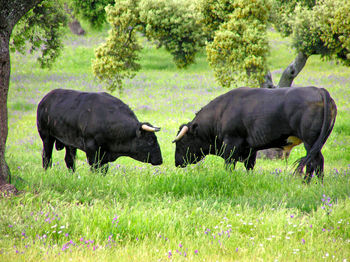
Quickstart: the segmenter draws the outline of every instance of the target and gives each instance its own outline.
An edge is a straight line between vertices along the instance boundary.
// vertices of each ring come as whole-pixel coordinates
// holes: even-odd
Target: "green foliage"
[[[110,4],[111,5],[115,3],[115,1],[113,0],[71,0],[67,3],[69,3],[69,7],[73,9],[74,13],[77,17],[89,22],[92,27],[99,29],[101,29],[102,25],[106,22],[106,16],[105,7]]]
[[[276,28],[285,36],[292,35],[293,45],[298,51],[308,55],[320,54],[324,57],[331,59],[335,57],[341,60],[344,64],[349,65],[349,18],[343,10],[348,11],[349,5],[347,0],[327,1],[321,1],[305,0],[301,1],[291,0],[259,0],[255,1],[241,0],[199,0],[195,1],[173,0],[139,0],[134,3],[132,9],[116,12],[110,19],[113,29],[106,43],[97,50],[94,62],[94,73],[100,79],[110,84],[113,91],[116,87],[121,88],[123,79],[133,77],[140,66],[136,62],[138,58],[137,54],[141,47],[137,44],[133,29],[141,31],[150,40],[165,48],[173,57],[174,61],[178,68],[184,68],[195,61],[195,55],[207,40],[206,50],[209,64],[214,70],[216,79],[222,86],[240,85],[257,86],[263,83],[268,69],[266,59],[269,49],[267,42],[267,26],[270,20],[274,23]],[[127,18],[131,12],[134,16],[130,26]],[[119,1],[114,8],[119,8],[119,4],[123,7],[123,1]],[[130,45],[122,45],[126,40]],[[117,23],[124,23],[120,27]],[[129,34],[129,27],[133,28]]]
[[[204,25],[204,29],[207,35],[208,40],[211,41],[213,40],[215,31],[217,31],[222,23],[226,22],[230,20],[230,16],[234,9],[233,0],[199,0],[196,7],[198,11],[201,16],[199,21]]]
[[[268,52],[268,43],[266,33],[269,9],[268,1],[262,0],[255,1],[243,0],[238,0],[233,3],[233,12],[227,22],[223,23],[215,33],[214,39],[212,43],[207,44],[207,55],[210,66],[214,69],[217,80],[224,86],[228,87],[232,84],[236,86],[238,81],[243,81],[252,86],[256,86],[264,81],[264,77],[267,71],[267,66],[266,59]]]
[[[40,51],[41,55],[38,59],[42,67],[50,67],[59,55],[63,47],[62,37],[64,32],[63,28],[66,24],[67,20],[63,7],[59,1],[45,1],[36,6],[23,17],[16,25],[12,33],[11,42],[10,40],[11,51],[18,51],[24,54],[29,45],[30,53]]]
[[[117,88],[121,90],[123,79],[134,77],[136,71],[140,70],[140,65],[136,62],[139,58],[138,54],[141,49],[141,47],[137,41],[135,33],[135,27],[139,24],[138,5],[138,1],[130,0],[120,0],[113,6],[106,6],[107,18],[112,28],[109,32],[109,35],[105,43],[104,43],[95,50],[95,57],[97,58],[92,61],[92,68],[95,75],[98,79],[107,83],[110,91],[114,91]]]
[[[312,31],[318,31],[321,39],[326,47],[327,47],[328,51],[324,56],[328,58],[333,58],[334,56],[342,61],[346,66],[350,66],[350,2],[346,0],[320,0],[318,5],[314,6],[314,17],[318,17],[318,21],[315,21],[312,27]]]
[[[289,21],[291,25],[292,35],[292,44],[298,51],[302,52],[308,56],[316,54],[323,54],[327,52],[327,51],[320,38],[318,30],[312,30],[312,26],[314,25],[316,21],[314,21],[316,18],[313,11],[309,9],[302,8],[301,6],[296,6],[294,13],[294,19]]]
[[[327,59],[338,59],[343,63],[348,66],[350,65],[350,42],[349,38],[350,32],[350,18],[348,14],[350,11],[350,2],[346,0],[323,0],[317,1],[309,0],[299,1],[293,0],[289,1],[281,0],[273,0],[273,21],[276,29],[285,36],[292,35],[292,45],[296,48],[298,52],[302,52],[308,56],[318,54]]]
[[[149,40],[155,40],[161,45],[162,45],[172,54],[174,62],[178,68],[183,68],[195,62],[195,55],[198,51],[200,47],[204,45],[204,37],[202,25],[197,23],[198,19],[198,14],[195,10],[194,6],[191,1],[180,0],[144,0],[140,2],[140,20],[144,28],[144,33]]]
[[[318,2],[312,9],[307,9],[297,6],[295,10],[295,19],[291,22],[293,31],[293,46],[298,50],[308,55],[319,54],[323,57],[329,59],[337,58],[346,65],[350,67],[350,41],[349,37],[350,33],[350,18],[348,14],[350,13],[350,2],[346,0],[323,0]]]
[[[178,68],[184,68],[195,61],[195,55],[199,48],[204,45],[202,28],[197,22],[197,16],[193,4],[190,2],[170,0],[165,1],[157,0],[131,1],[122,0],[116,2],[115,6],[110,6],[106,8],[108,21],[112,28],[106,42],[96,49],[96,58],[93,62],[93,69],[95,76],[109,85],[111,92],[117,88],[121,89],[124,78],[133,78],[136,71],[140,70],[140,65],[136,62],[138,59],[138,54],[141,48],[137,41],[136,32],[137,30],[145,34],[148,40],[156,41],[159,45],[163,45],[167,51],[171,53],[174,61]]]
[[[313,0],[272,0],[271,17],[273,23],[276,30],[280,32],[285,36],[289,36],[293,32],[292,30],[291,21],[294,19],[295,15],[294,13],[296,6],[302,6],[303,8],[310,9],[315,5],[315,1]]]

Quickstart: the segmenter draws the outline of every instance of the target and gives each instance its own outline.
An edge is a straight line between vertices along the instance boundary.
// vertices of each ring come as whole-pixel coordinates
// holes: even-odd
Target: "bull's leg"
[[[230,171],[234,170],[237,162],[236,160],[229,158],[225,160],[225,169],[228,170],[232,170]]]
[[[220,155],[225,161],[225,165],[226,169],[229,169],[234,170],[236,164],[239,159],[241,150],[241,145],[243,141],[239,140],[235,140],[230,137],[226,137],[224,140],[222,148],[220,151]]]
[[[312,178],[312,177],[314,170],[312,163],[311,163],[306,166],[306,170],[304,178],[304,181],[308,184],[309,184]]]
[[[96,159],[96,153],[94,152],[86,152],[87,159],[90,166],[91,166],[91,170],[96,169],[98,164],[98,159]]]
[[[304,180],[309,184],[315,172],[319,179],[321,179],[321,180],[323,184],[323,176],[324,160],[323,156],[320,151],[311,161],[306,167],[306,172],[304,178]]]
[[[314,163],[314,169],[318,178],[321,179],[322,184],[323,182],[324,172],[324,158],[321,152],[319,152],[315,158]]]
[[[235,168],[237,161],[236,157],[235,156],[235,147],[227,146],[226,147],[222,155],[222,156],[225,160],[225,166],[226,170],[231,170],[232,172]]]
[[[244,165],[247,171],[252,170],[253,170],[253,169],[255,165],[257,152],[255,151],[251,151],[247,159],[246,160],[245,162],[244,160]]]
[[[108,159],[103,151],[100,150],[96,152],[88,152],[86,153],[89,165],[91,166],[91,170],[94,171],[100,170],[102,172],[100,173],[106,174],[108,170],[109,166],[108,165]]]
[[[68,169],[72,170],[74,173],[75,169],[75,162],[77,149],[73,147],[67,146],[66,147],[65,162]]]
[[[55,138],[43,132],[39,132],[39,134],[43,142],[42,161],[43,168],[46,170],[47,168],[52,166],[52,153],[53,147],[55,140]]]
[[[100,169],[102,174],[105,175],[107,174],[109,168],[109,164],[108,163],[104,163],[106,164],[101,165]]]
[[[304,169],[303,164],[303,162],[306,157],[304,157],[300,159],[300,161],[293,174],[302,177],[303,173],[303,167]]]

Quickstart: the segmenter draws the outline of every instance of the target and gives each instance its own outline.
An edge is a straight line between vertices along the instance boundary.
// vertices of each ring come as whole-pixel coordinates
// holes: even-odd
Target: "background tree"
[[[40,0],[26,0],[28,1],[18,0],[9,1],[7,0],[0,0],[0,71],[0,187],[7,183],[9,176],[9,169],[5,160],[5,149],[8,132],[7,98],[8,94],[10,74],[10,51],[9,47],[10,37],[13,29],[16,24],[21,18],[24,15],[37,4],[41,2]]]
[[[142,31],[149,41],[156,41],[166,49],[173,57],[174,62],[178,68],[184,68],[195,62],[195,55],[205,43],[203,28],[202,24],[198,23],[199,18],[199,14],[195,9],[196,7],[195,2],[184,0],[144,0],[140,2],[140,20]]]
[[[156,0],[142,0],[137,2],[137,6],[135,30],[143,32],[148,39],[157,41],[171,53],[178,67],[185,67],[194,61],[195,54],[206,41],[208,62],[213,69],[217,80],[224,86],[228,86],[240,84],[250,86],[275,87],[266,62],[268,52],[267,29],[272,24],[284,37],[290,36],[293,43],[292,47],[298,52],[295,59],[284,71],[279,82],[280,87],[291,86],[294,79],[303,68],[310,55],[318,54],[327,59],[338,59],[346,64],[348,51],[348,21],[349,1],[345,0],[304,0],[300,1],[294,0],[199,0],[195,1],[169,0],[164,1]],[[121,71],[110,71],[97,68],[103,64],[98,62],[103,57],[99,54],[104,48],[104,54],[113,53],[126,53],[126,47],[120,47],[122,51],[112,50],[111,42],[123,36],[113,37],[109,35],[109,44],[105,44],[97,51],[94,69],[96,75],[105,81],[110,82],[117,78],[119,88],[128,71],[133,71],[132,77],[138,69],[130,65],[130,60],[123,64],[119,57],[115,62],[111,59],[109,68],[113,68],[112,64],[115,63],[114,68]],[[126,0],[118,0],[113,8],[117,8]],[[128,50],[133,54],[141,49]],[[128,34],[127,30],[117,32]],[[110,21],[117,19],[110,17]],[[116,78],[114,74],[121,75]]]
[[[316,1],[308,0],[300,1],[292,0],[288,1],[282,0],[274,0],[275,12],[273,18],[275,28],[285,36],[290,36],[292,40],[292,46],[296,49],[298,54],[295,59],[284,71],[279,82],[278,86],[283,87],[291,86],[293,81],[303,68],[310,56],[318,54],[325,59],[335,59],[348,66],[350,59],[349,53],[350,51],[350,43],[349,39],[350,31],[350,2],[346,0],[322,0]]]
[[[67,23],[67,18],[66,13],[61,2],[57,1],[43,1],[43,2],[35,6],[32,10],[28,11],[16,25],[13,30],[10,41],[10,51],[14,52],[14,50],[23,54],[28,50],[32,53],[40,53],[38,60],[42,68],[48,68],[55,62],[63,48],[63,43],[64,27]]]
[[[105,25],[106,21],[106,13],[105,8],[106,6],[114,4],[115,0],[67,0],[66,2],[70,9],[72,9],[74,16],[80,19],[87,21],[93,28],[97,29],[101,29],[104,23]]]
[[[133,77],[140,68],[140,66],[137,62],[139,58],[139,52],[142,48],[138,42],[136,32],[143,34],[148,40],[157,42],[157,46],[164,46],[166,50],[172,54],[174,62],[179,68],[184,68],[195,61],[195,54],[204,44],[204,34],[202,26],[198,22],[197,12],[195,12],[195,6],[191,1],[175,0],[141,0],[137,1],[123,0],[118,0],[114,6],[109,5],[106,9],[107,13],[107,19],[111,26],[106,42],[96,49],[95,54],[96,58],[93,62],[93,72],[100,80],[108,83],[107,88],[112,91],[117,88],[121,89],[122,85],[123,79]]]
[[[215,71],[215,76],[222,86],[237,86],[237,83],[244,83],[249,86],[255,86],[262,85],[265,80],[265,76],[267,72],[267,58],[269,47],[266,33],[269,14],[269,6],[267,1],[263,0],[254,1],[246,0],[236,0],[226,4],[226,11],[231,12],[218,27],[214,34],[214,40],[206,45],[208,63]],[[211,27],[209,23],[213,15],[206,13],[207,17],[206,22]],[[208,8],[214,12],[218,12],[213,8]]]
[[[114,6],[106,6],[107,19],[111,26],[107,40],[95,50],[96,59],[93,60],[92,67],[94,74],[102,81],[107,82],[109,89],[112,91],[121,86],[123,78],[132,78],[140,68],[140,66],[137,62],[139,59],[139,52],[142,48],[138,42],[136,36],[136,32],[135,28],[140,25],[139,18],[139,12],[138,5],[139,1],[129,0],[123,0],[125,1],[120,1]]]
[[[41,3],[41,0],[0,0],[0,191],[4,188],[9,189],[5,186],[10,179],[10,171],[5,159],[5,150],[8,131],[7,99],[8,95],[10,74],[10,42],[11,44],[11,49],[24,52],[26,45],[32,51],[39,50],[41,54],[38,59],[40,63],[43,67],[49,67],[58,55],[62,47],[61,34],[60,28],[65,24],[65,16],[61,14],[61,9],[58,2],[48,1]],[[10,39],[12,33],[12,39]]]

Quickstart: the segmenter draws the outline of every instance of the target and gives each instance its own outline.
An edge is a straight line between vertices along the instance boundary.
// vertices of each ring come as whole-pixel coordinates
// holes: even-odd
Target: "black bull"
[[[198,162],[206,155],[211,154],[218,155],[225,159],[225,163],[234,167],[237,161],[243,161],[247,170],[254,168],[257,151],[270,148],[280,148],[288,152],[296,145],[303,143],[307,152],[306,156],[298,160],[297,172],[301,173],[306,165],[305,179],[309,182],[314,171],[317,176],[323,178],[324,159],[322,155],[321,150],[333,128],[337,112],[335,102],[324,88],[310,87],[292,87],[294,88],[264,89],[239,88],[222,95],[213,100],[199,111],[190,123],[180,126],[178,134],[173,142],[176,142],[175,165],[183,167],[189,164]]]
[[[54,143],[56,143],[56,149],[59,150],[66,148],[65,160],[67,168],[74,170],[77,148],[85,152],[89,163],[93,168],[102,167],[105,173],[108,168],[108,162],[112,162],[121,156],[128,156],[143,162],[148,162],[154,165],[159,165],[163,162],[160,149],[155,132],[161,129],[154,127],[147,123],[140,123],[135,115],[129,107],[120,100],[106,93],[98,93],[82,92],[71,90],[57,89],[50,92],[40,101],[37,111],[37,127],[43,143],[43,151],[42,155],[43,167],[46,169],[52,165],[52,152]]]

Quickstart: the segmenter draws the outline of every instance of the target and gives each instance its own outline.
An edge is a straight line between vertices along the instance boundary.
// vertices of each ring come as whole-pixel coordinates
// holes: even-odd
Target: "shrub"
[[[216,79],[224,86],[237,85],[237,82],[244,81],[249,85],[254,86],[263,82],[267,69],[267,64],[266,59],[268,52],[268,43],[266,33],[268,19],[269,7],[268,2],[264,0],[251,1],[247,0],[237,0],[232,3],[233,11],[227,22],[223,23],[215,33],[213,42],[207,45],[207,53],[210,66],[214,69]]]

